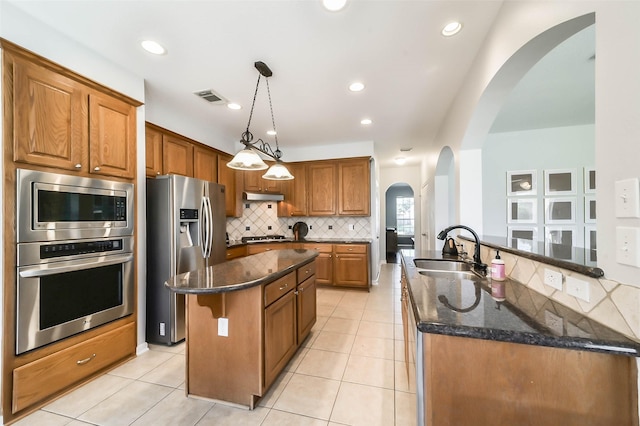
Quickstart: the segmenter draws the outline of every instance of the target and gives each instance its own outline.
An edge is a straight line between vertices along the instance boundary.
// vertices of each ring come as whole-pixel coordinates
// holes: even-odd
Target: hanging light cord
[[[269,102],[272,121],[273,130],[275,134],[274,136],[276,144],[276,150],[274,153],[276,157],[277,161],[278,159],[279,161],[282,154],[280,150],[279,149],[277,131],[274,116],[270,91],[268,79],[266,79],[266,82]]]
[[[247,125],[246,131],[242,133],[241,138],[241,142],[246,145],[250,144],[253,139],[253,136],[249,129],[254,109],[258,91],[260,82],[261,74],[259,74],[253,99],[249,117]],[[267,84],[268,87],[268,81]]]

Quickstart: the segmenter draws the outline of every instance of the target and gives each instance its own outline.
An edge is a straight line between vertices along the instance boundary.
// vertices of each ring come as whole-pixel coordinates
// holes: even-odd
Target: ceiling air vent
[[[226,103],[226,100],[221,96],[209,89],[205,90],[194,92],[194,94],[206,100],[211,103]]]

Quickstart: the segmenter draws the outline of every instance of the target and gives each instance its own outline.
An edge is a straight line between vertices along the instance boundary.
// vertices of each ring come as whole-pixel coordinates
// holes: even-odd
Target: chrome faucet
[[[466,226],[462,225],[453,225],[448,227],[441,231],[437,236],[438,239],[443,240],[446,238],[448,233],[454,229],[463,229],[469,231],[473,236],[475,240],[475,245],[473,259],[473,264],[474,270],[481,273],[486,277],[487,271],[487,265],[481,262],[480,253],[480,243],[479,238],[476,232],[472,229]]]

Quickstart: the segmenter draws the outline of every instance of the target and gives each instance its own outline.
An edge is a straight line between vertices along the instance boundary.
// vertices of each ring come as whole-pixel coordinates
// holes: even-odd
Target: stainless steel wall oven
[[[19,169],[17,173],[17,250],[16,355],[31,350],[131,314],[134,308],[133,225],[133,184]]]

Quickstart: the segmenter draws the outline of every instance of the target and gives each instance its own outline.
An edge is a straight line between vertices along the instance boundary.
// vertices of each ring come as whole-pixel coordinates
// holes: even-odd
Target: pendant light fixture
[[[275,161],[274,163],[261,178],[271,180],[290,180],[294,178],[280,159],[283,154],[279,149],[268,79],[268,77],[272,76],[272,72],[264,62],[259,61],[254,63],[255,68],[258,70],[259,74],[246,130],[242,133],[240,142],[244,145],[244,149],[238,152],[227,165],[228,167],[239,170],[263,170],[268,168],[267,164],[263,161],[259,154],[261,154]],[[269,144],[260,139],[253,142],[253,135],[250,131],[250,125],[258,91],[260,84],[260,79],[264,76],[266,82],[270,109],[276,147],[274,152]]]

